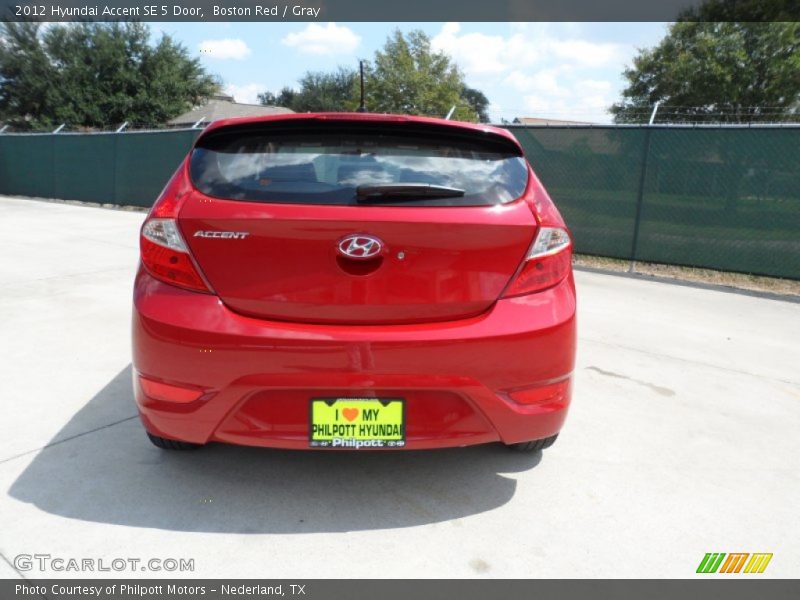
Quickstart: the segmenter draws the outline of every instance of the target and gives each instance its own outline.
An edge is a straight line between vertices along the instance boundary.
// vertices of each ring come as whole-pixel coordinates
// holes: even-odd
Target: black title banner
[[[109,0],[98,2],[91,0],[0,0],[0,21],[35,21],[184,21],[207,22],[234,21],[269,22],[273,21],[428,22],[449,21],[526,22],[649,22],[674,21],[679,19],[713,21],[800,21],[800,3],[795,0],[450,0],[401,0],[182,0],[171,2],[160,0],[139,1],[131,0]]]

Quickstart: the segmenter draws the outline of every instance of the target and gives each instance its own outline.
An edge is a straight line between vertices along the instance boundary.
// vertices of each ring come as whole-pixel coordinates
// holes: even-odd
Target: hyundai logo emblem
[[[345,257],[356,259],[367,259],[372,258],[380,254],[383,248],[383,244],[380,239],[373,236],[361,234],[352,234],[341,239],[338,244],[338,252]]]

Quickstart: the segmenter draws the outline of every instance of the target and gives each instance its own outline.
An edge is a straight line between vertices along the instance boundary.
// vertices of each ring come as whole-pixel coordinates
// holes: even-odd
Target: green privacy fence
[[[800,279],[800,127],[726,127],[636,126],[540,127],[510,126],[532,164],[571,227],[579,253]],[[200,131],[196,130],[107,134],[0,135],[0,194],[76,199],[94,202],[149,206]]]
[[[175,130],[163,132],[146,132],[82,134],[23,134],[0,135],[0,194],[56,198],[139,206],[150,206],[191,145],[200,130]]]
[[[511,127],[533,166],[561,210],[575,237],[576,251],[580,253],[800,279],[800,128],[783,126],[764,127],[596,126],[592,127]]]

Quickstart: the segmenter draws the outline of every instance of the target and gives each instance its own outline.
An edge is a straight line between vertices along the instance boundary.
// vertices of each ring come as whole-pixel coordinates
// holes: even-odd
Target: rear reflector
[[[547,385],[518,390],[510,393],[512,400],[518,404],[529,406],[533,405],[558,404],[562,404],[569,401],[569,394],[571,379],[566,379],[559,382]]]
[[[190,388],[168,384],[156,381],[139,376],[139,380],[144,394],[149,397],[158,400],[179,403],[188,403],[197,399],[202,395],[203,391],[195,388]]]
[[[568,232],[562,228],[541,227],[538,232],[537,236],[528,251],[524,265],[502,296],[507,297],[517,296],[542,291],[559,283],[569,274],[571,267],[571,240]]]

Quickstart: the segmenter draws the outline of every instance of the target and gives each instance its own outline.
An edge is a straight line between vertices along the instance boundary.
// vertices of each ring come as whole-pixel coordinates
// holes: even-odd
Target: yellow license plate
[[[334,398],[330,399],[312,399],[310,410],[310,446],[349,449],[372,448],[390,448],[403,447],[405,443],[405,408],[403,399],[351,398]]]

